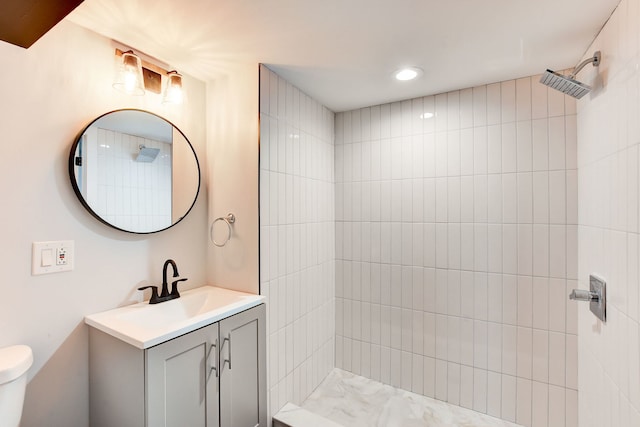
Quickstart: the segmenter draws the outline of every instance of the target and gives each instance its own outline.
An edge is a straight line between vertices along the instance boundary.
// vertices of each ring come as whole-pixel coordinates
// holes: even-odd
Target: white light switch
[[[53,265],[53,249],[47,248],[42,250],[41,255],[41,267],[49,267]]]
[[[74,241],[50,241],[48,242],[34,242],[32,248],[32,275],[36,275],[60,272],[73,270],[74,248]]]

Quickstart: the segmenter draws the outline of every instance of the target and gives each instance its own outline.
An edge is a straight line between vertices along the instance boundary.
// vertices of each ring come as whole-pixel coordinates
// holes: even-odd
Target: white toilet
[[[16,345],[4,348],[0,348],[0,426],[5,427],[18,427],[20,422],[22,412],[27,380],[27,372],[33,362],[33,354],[30,347],[23,345]]]

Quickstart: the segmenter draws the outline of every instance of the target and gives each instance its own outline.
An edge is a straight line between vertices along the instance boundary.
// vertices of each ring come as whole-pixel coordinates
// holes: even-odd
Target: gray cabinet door
[[[146,365],[147,427],[219,427],[219,408],[217,352],[218,324],[213,324],[146,350]]]
[[[245,311],[220,321],[220,340],[221,344],[220,357],[221,374],[220,379],[220,421],[221,427],[266,427],[266,345],[265,306],[262,304],[254,308]]]

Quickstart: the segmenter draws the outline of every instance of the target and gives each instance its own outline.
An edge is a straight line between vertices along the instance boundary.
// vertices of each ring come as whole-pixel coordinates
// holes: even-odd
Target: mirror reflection
[[[70,154],[69,169],[72,185],[82,204],[100,221],[115,228],[132,233],[152,233],[172,227],[188,214],[196,200],[200,184],[199,164],[192,146],[182,132],[166,120],[154,114],[139,110],[118,110],[101,116],[88,125],[76,140]]]

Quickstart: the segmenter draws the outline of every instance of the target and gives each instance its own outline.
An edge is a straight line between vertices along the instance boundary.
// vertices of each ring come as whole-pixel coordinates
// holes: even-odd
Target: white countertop
[[[180,298],[152,305],[145,302],[118,308],[86,316],[85,323],[99,330],[141,349],[146,349],[213,323],[258,305],[264,302],[264,296],[240,292],[212,286],[204,286],[198,288],[182,292]]]

